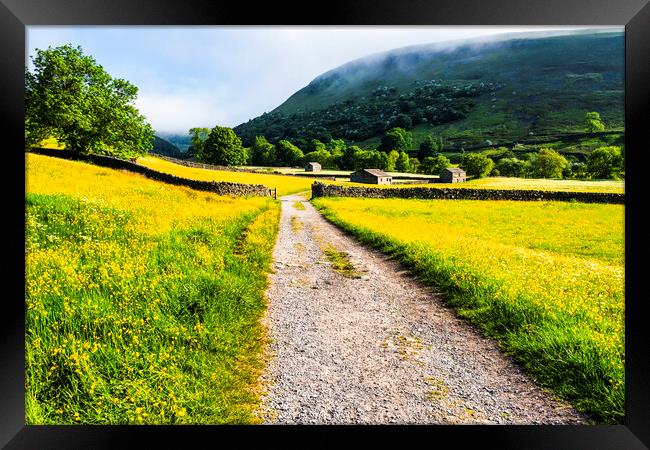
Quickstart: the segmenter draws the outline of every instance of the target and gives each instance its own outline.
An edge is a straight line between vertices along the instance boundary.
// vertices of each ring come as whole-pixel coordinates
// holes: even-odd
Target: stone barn
[[[354,172],[350,174],[350,181],[354,182],[370,184],[392,184],[392,177],[383,171],[379,169],[361,169]]]
[[[322,167],[320,166],[322,165],[317,162],[308,162],[305,166],[305,171],[308,172],[317,172],[321,171]]]
[[[440,173],[440,177],[439,179],[441,183],[453,183],[462,182],[466,181],[467,177],[465,171],[459,168],[446,168]]]

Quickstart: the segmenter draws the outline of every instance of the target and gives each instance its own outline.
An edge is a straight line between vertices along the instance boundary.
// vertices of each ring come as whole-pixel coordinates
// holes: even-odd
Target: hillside
[[[427,45],[397,49],[356,60],[322,74],[275,109],[236,127],[236,131],[248,146],[255,135],[265,135],[271,142],[286,138],[299,144],[315,138],[327,141],[331,138],[342,138],[351,143],[373,148],[385,130],[400,125],[413,130],[415,146],[430,132],[443,133],[445,147],[456,148],[503,143],[584,131],[583,122],[586,111],[599,111],[608,130],[624,128],[624,32],[583,32],[558,36],[527,35],[523,37],[506,36],[500,40]]]
[[[167,140],[160,137],[154,135],[153,142],[153,147],[152,152],[154,153],[178,158],[184,155],[177,146],[173,144]]]

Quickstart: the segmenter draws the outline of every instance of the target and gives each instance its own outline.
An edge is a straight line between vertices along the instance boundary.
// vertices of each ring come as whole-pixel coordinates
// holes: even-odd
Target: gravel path
[[[282,197],[282,214],[279,234],[274,253],[274,271],[268,292],[268,307],[264,320],[271,342],[268,349],[268,365],[262,379],[265,392],[259,413],[265,423],[300,424],[458,424],[475,423],[498,424],[579,424],[588,421],[567,405],[555,400],[531,380],[508,358],[501,353],[494,342],[481,336],[444,306],[439,295],[419,283],[396,263],[377,252],[367,249],[328,222],[301,196]],[[336,271],[321,250],[328,244],[345,253],[361,276],[349,278]],[[303,201],[304,210],[294,208],[295,201]]]

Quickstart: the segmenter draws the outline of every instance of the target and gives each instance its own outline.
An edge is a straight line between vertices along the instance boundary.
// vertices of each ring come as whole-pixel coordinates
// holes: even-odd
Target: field
[[[356,235],[361,241],[396,257],[413,270],[422,280],[446,293],[446,300],[458,313],[486,334],[496,338],[506,353],[514,356],[532,376],[599,422],[623,423],[624,410],[624,206],[555,202],[470,201],[333,198],[317,198],[312,202],[331,221]]]
[[[259,321],[265,305],[266,276],[277,229],[279,213],[278,203],[268,198],[231,198],[158,183],[138,175],[102,168],[84,163],[26,154],[26,376],[25,415],[27,424],[112,424],[249,423],[258,421],[253,412],[259,400],[258,381],[265,335]]]
[[[408,184],[403,187],[459,188],[502,189],[525,190],[561,191],[572,192],[593,192],[616,193],[624,193],[624,181],[605,180],[601,181],[564,180],[544,179],[532,179],[508,177],[490,177],[481,179],[469,180],[462,183]],[[342,184],[354,186],[362,186],[362,184],[356,183],[336,181],[336,184]],[[396,188],[396,185],[363,185],[367,186],[385,188]]]
[[[177,164],[158,158],[151,156],[138,158],[137,162],[142,165],[161,172],[167,173],[181,177],[202,181],[221,181],[254,184],[261,184],[270,188],[277,188],[277,197],[310,190],[313,180],[308,178],[266,174],[261,174],[245,172],[221,171],[188,167]]]

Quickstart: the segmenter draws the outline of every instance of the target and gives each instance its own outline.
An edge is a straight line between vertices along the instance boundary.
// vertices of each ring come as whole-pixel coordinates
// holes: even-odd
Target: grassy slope
[[[277,203],[267,198],[234,199],[167,185],[130,174],[81,163],[27,154],[26,219],[26,422],[30,424],[225,423],[248,423],[257,421],[253,413],[259,399],[257,387],[264,333],[259,321],[265,304],[263,294],[280,212]]]
[[[354,234],[363,242],[400,259],[424,281],[445,291],[448,301],[464,317],[488,335],[497,338],[504,350],[515,357],[530,374],[600,422],[621,423],[624,415],[624,271],[623,206],[566,203],[396,200],[318,198],[313,201],[329,220]]]
[[[478,99],[478,104],[465,119],[441,125],[419,124],[413,128],[415,146],[430,132],[445,134],[447,144],[482,143],[487,139],[497,142],[511,142],[533,137],[528,133],[534,132],[534,136],[584,131],[583,123],[585,111],[600,111],[608,129],[620,129],[624,126],[623,75],[624,59],[622,34],[607,33],[576,36],[565,36],[523,40],[515,40],[474,51],[460,48],[447,53],[436,53],[422,47],[396,53],[396,64],[390,64],[380,56],[369,62],[358,60],[324,74],[296,93],[273,111],[292,114],[297,111],[324,110],[333,103],[351,99],[357,102],[378,86],[395,86],[399,93],[413,89],[413,80],[475,80],[499,82],[506,85],[493,95],[487,94]],[[379,140],[378,136],[357,142],[362,147],[375,148]],[[603,76],[601,80],[588,80],[589,73],[598,73]],[[585,78],[570,78],[576,74]]]
[[[155,157],[149,156],[139,158],[137,162],[142,165],[163,172],[186,178],[204,181],[222,181],[264,185],[270,188],[276,188],[278,196],[286,195],[309,190],[313,181],[307,178],[240,172],[220,171],[188,167],[177,164]]]

